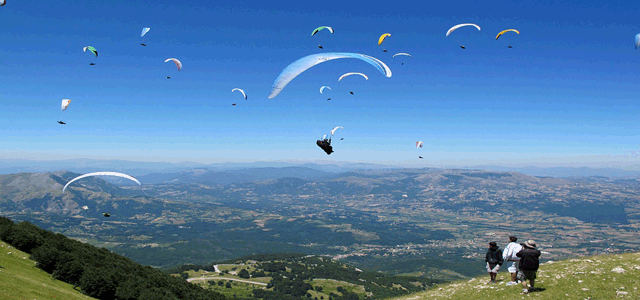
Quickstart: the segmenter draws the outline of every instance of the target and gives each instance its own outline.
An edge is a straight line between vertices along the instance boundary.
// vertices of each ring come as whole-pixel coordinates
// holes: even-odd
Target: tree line
[[[222,300],[227,298],[223,295],[187,282],[182,277],[175,277],[150,267],[141,265],[129,259],[103,248],[99,248],[70,239],[60,234],[56,234],[39,228],[28,222],[15,223],[8,218],[0,217],[0,240],[4,241],[19,250],[30,254],[30,258],[36,262],[37,267],[50,274],[56,279],[69,283],[86,295],[99,299],[108,299],[131,300],[138,299],[161,300],[187,299],[194,300]]]
[[[364,286],[366,292],[372,293],[374,299],[379,299],[399,296],[423,290],[440,281],[424,278],[405,276],[391,276],[378,272],[372,272],[356,270],[355,267],[336,262],[327,257],[313,256],[307,256],[303,254],[286,253],[278,254],[261,254],[253,256],[245,256],[240,258],[203,265],[185,265],[172,269],[172,273],[180,273],[189,270],[208,270],[213,271],[213,264],[242,264],[248,261],[255,261],[255,270],[249,273],[245,268],[239,271],[238,276],[243,278],[266,277],[272,278],[266,289],[253,289],[253,297],[265,300],[292,300],[311,299],[311,290],[322,292],[322,286],[314,284],[313,279],[332,279],[358,285]],[[352,292],[342,286],[337,288],[338,293],[329,292],[329,296],[319,300],[348,300],[363,299],[362,295]],[[369,299],[366,295],[364,299]]]

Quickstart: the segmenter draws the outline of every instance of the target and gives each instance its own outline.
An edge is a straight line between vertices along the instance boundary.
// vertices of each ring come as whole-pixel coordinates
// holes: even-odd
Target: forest
[[[37,263],[37,267],[52,275],[56,279],[72,284],[77,289],[89,296],[99,299],[113,299],[132,300],[137,299],[160,300],[186,299],[201,300],[224,300],[225,296],[189,283],[180,277],[175,277],[151,267],[141,265],[129,259],[103,248],[99,248],[70,239],[62,235],[43,230],[28,222],[15,223],[8,218],[0,217],[0,239],[20,250],[30,254],[32,259]]]

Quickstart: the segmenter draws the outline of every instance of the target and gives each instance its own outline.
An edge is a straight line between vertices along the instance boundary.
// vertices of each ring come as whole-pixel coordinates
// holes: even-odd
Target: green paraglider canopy
[[[325,26],[321,26],[317,28],[313,30],[313,31],[311,35],[312,36],[319,32],[320,31],[324,29],[326,29],[331,33],[332,33],[333,35],[334,31],[331,27]]]
[[[86,52],[88,50],[93,53],[96,57],[98,56],[98,52],[97,52],[96,48],[95,48],[91,46],[87,46],[83,48],[83,51]]]

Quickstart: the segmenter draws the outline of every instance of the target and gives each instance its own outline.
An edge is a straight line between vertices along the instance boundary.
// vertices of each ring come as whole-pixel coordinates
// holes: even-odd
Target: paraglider
[[[331,98],[328,98],[327,101],[331,100]]]
[[[4,6],[6,4],[6,0],[0,0],[0,6]]]
[[[421,141],[417,141],[415,145],[416,145],[416,149],[419,149],[423,147],[423,142]],[[421,159],[424,157],[420,156],[418,157]]]
[[[385,33],[383,34],[379,37],[378,46],[380,46],[387,37],[391,36],[391,34],[389,33]]]
[[[387,52],[389,52],[385,49],[381,50],[386,53]]]
[[[268,98],[271,99],[277,96],[288,83],[300,74],[310,68],[318,64],[335,59],[348,58],[353,58],[362,60],[370,64],[387,77],[391,77],[392,73],[388,66],[378,59],[370,56],[356,53],[343,53],[331,52],[329,53],[322,53],[306,56],[295,61],[286,67],[278,76],[272,85]]]
[[[104,212],[101,214],[105,217],[110,217],[110,213],[106,212]]]
[[[446,36],[449,36],[452,32],[461,27],[468,26],[473,26],[479,30],[480,32],[481,28],[478,25],[470,23],[462,23],[464,24],[459,24],[452,27],[446,32]]]
[[[368,76],[362,73],[356,72],[348,72],[350,73],[346,73],[339,77],[338,81],[340,81],[344,78],[348,76],[355,75],[359,75],[363,77],[367,80],[368,80]]]
[[[144,28],[143,28],[140,37],[141,35],[141,39],[143,37],[149,32],[150,28],[146,27]],[[141,45],[146,47],[147,46],[144,42],[139,45]],[[143,39],[142,39],[143,41],[145,40]]]
[[[504,34],[507,32],[514,32],[520,35],[520,32],[518,30],[514,29],[507,29],[502,31],[497,34],[496,39],[497,40]],[[508,45],[508,48],[514,48],[510,45]]]
[[[410,54],[406,53],[397,53],[395,54],[391,57],[402,56],[409,56],[411,59],[412,57]],[[404,63],[401,64],[404,65]]]
[[[63,99],[61,102],[61,108],[60,113],[62,117],[62,112],[66,110],[70,104],[71,100],[69,99]],[[56,121],[60,124],[63,125],[67,124],[66,123],[60,120],[61,121]]]
[[[322,49],[324,48],[320,45],[318,45],[318,48]]]
[[[419,156],[419,159],[423,159],[423,157],[421,156]]]
[[[446,32],[446,36],[448,36],[454,31],[459,28],[467,26],[472,26],[478,29],[479,30],[481,30],[479,26],[475,24],[469,23],[462,23],[464,24],[459,24],[452,27]],[[462,49],[466,49],[467,48],[463,45],[460,45],[461,50]]]
[[[322,86],[320,89],[320,93],[323,94],[324,89],[328,89],[330,90],[332,89],[328,86]]]
[[[232,103],[232,106],[236,106],[236,103]]]
[[[334,31],[331,27],[325,26],[321,26],[313,30],[311,36],[313,36],[320,31],[324,29],[327,29],[332,35],[334,32]]]
[[[635,49],[636,49],[640,48],[640,33],[638,33],[635,37]]]
[[[171,77],[167,76],[166,79],[171,79]]]
[[[233,90],[232,88],[232,92],[237,91],[241,92],[245,100],[247,100],[247,96],[245,92],[244,91],[244,90],[238,88],[234,88]]]
[[[179,72],[182,68],[182,64],[178,59],[174,58],[169,58],[164,61],[165,63],[170,61],[174,62],[177,67],[177,68]]]
[[[496,40],[498,40],[504,33],[509,32],[514,32],[518,34],[519,36],[520,32],[518,30],[514,29],[508,29],[504,30],[498,33],[496,37]]]
[[[91,46],[85,46],[87,47],[83,47],[83,52],[86,52],[88,50],[96,56],[94,57],[98,57],[98,53],[96,49],[97,48],[95,48]]]
[[[95,63],[91,63],[88,65],[95,65]]]
[[[121,173],[115,172],[93,172],[76,177],[69,181],[63,188],[63,193],[64,193],[67,187],[73,182],[86,177],[95,176],[115,176],[128,179],[133,181],[137,183],[138,185],[142,184],[135,178],[129,175]]]
[[[345,129],[341,126],[337,126],[331,130],[331,135],[333,136],[336,130],[339,129]]]
[[[350,91],[350,94],[353,95],[354,95],[354,92]]]

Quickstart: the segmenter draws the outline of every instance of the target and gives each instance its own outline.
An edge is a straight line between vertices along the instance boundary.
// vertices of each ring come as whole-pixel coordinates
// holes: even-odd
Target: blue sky
[[[640,81],[640,50],[634,50],[633,37],[640,31],[639,6],[634,2],[556,1],[459,1],[447,3],[372,3],[364,6],[362,1],[271,2],[257,1],[10,1],[0,9],[1,28],[0,33],[0,138],[0,158],[24,158],[50,160],[79,157],[172,162],[182,161],[211,162],[273,160],[350,161],[421,166],[503,164],[595,166],[626,166],[638,164],[638,88]],[[394,75],[389,79],[368,64],[351,58],[319,64],[296,77],[275,99],[266,99],[275,78],[290,63],[306,55],[323,52],[355,52],[373,56],[387,63]],[[327,156],[314,142],[336,126],[345,127],[337,133],[332,156]],[[450,26],[468,22],[479,24],[481,31],[466,26],[445,37]],[[182,72],[163,60],[170,57],[180,58],[184,66]],[[335,34],[323,31],[311,37],[311,30],[322,25],[334,27]],[[355,76],[336,81],[345,72],[364,72],[370,80]],[[522,34],[506,33],[497,42],[494,35],[506,28],[517,28]],[[73,99],[70,108],[61,114],[59,107],[62,98]],[[99,58],[81,51],[88,44],[98,49]],[[248,101],[230,90],[238,86],[248,93]],[[376,45],[379,35],[391,33],[382,46]],[[398,52],[409,52],[414,58],[390,56]],[[318,90],[325,84],[333,88],[322,96]],[[416,140],[424,141],[424,149],[414,149]],[[151,26],[151,31],[141,39],[140,30]],[[57,125],[56,120],[64,120],[68,125]]]

